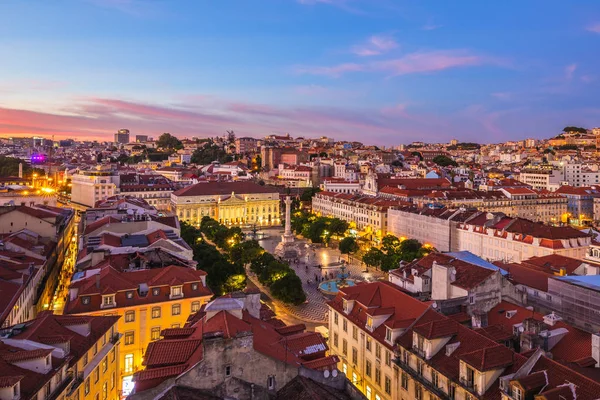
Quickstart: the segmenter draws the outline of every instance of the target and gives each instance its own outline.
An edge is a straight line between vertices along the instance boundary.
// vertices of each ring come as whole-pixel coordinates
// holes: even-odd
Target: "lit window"
[[[172,314],[173,316],[180,315],[181,313],[181,305],[179,304],[173,304],[172,307]]]
[[[131,373],[133,372],[133,368],[134,362],[133,364],[134,359],[134,355],[132,354],[126,354],[125,356],[124,371],[127,373]]]
[[[134,322],[135,320],[135,311],[127,311],[125,314],[125,322]]]
[[[124,344],[126,345],[130,345],[134,344],[134,332],[132,331],[130,331],[125,333]]]
[[[191,311],[194,312],[194,313],[199,311],[200,307],[200,302],[196,301],[193,301],[191,307]]]
[[[160,318],[161,316],[161,308],[159,307],[153,307],[152,310],[152,317],[153,319]]]
[[[160,327],[152,327],[151,330],[151,340],[157,340],[160,338],[160,334],[161,330]]]

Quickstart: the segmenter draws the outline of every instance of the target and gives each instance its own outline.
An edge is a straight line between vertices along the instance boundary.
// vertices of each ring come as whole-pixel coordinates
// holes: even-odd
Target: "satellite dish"
[[[324,373],[323,372],[325,378],[327,378],[331,375],[330,374],[329,370],[325,370]]]
[[[436,309],[437,309],[438,305],[437,306],[437,302],[433,302],[432,305],[433,308]]]
[[[332,374],[333,377],[337,377],[338,373],[337,369],[333,370],[331,374]]]
[[[520,333],[524,332],[524,328],[525,327],[521,326],[518,328],[519,332],[522,332]]]

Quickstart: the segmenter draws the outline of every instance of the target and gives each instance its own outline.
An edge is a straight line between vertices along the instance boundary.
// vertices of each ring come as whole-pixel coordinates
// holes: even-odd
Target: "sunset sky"
[[[433,142],[455,138],[465,141],[493,142],[555,135],[564,125],[600,126],[600,0],[405,1],[401,0],[6,0],[0,2],[0,136],[53,135],[60,138],[109,140],[119,127],[156,137],[166,131],[181,137],[220,135],[232,128],[238,136],[258,136],[288,132],[293,136],[324,136],[391,146],[418,140]]]

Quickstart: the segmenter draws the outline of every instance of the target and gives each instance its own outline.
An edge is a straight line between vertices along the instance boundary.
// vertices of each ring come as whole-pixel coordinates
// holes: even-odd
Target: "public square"
[[[328,299],[319,291],[318,286],[325,278],[321,279],[322,271],[317,265],[327,266],[340,263],[345,259],[346,273],[352,279],[367,282],[385,278],[384,273],[371,269],[365,273],[365,266],[361,264],[360,260],[352,259],[350,263],[347,262],[348,256],[342,254],[336,249],[319,244],[315,245],[309,243],[306,239],[296,236],[296,240],[303,250],[303,254],[296,261],[291,262],[290,265],[302,281],[303,287],[307,297],[307,302],[299,306],[293,306],[285,305],[280,302],[272,300],[273,305],[276,309],[283,309],[296,320],[310,325],[327,323],[327,305],[325,304]],[[264,238],[259,238],[259,243],[266,251],[273,253],[280,242],[285,229],[281,228],[267,228],[260,231],[259,234],[264,234]],[[268,295],[268,291],[258,284],[257,279],[249,274],[252,281]],[[333,279],[337,278],[337,273],[333,273]]]

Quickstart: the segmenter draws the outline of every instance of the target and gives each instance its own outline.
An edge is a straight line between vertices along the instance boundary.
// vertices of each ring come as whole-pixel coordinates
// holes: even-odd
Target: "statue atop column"
[[[283,258],[288,259],[294,259],[300,257],[301,253],[300,247],[296,241],[295,243],[295,237],[292,231],[291,226],[291,208],[292,202],[291,197],[287,194],[285,201],[285,226],[284,233],[282,236],[282,240],[277,246],[275,250],[275,254]]]

